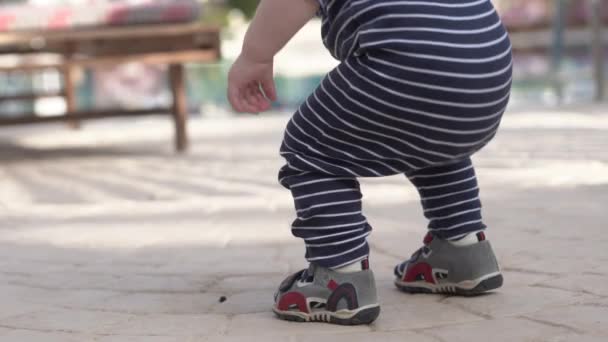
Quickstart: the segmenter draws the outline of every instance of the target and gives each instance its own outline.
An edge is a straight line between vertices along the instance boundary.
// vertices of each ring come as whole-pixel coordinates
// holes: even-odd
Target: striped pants
[[[489,143],[495,136],[510,98],[513,62],[509,37],[490,0],[382,1],[332,0],[321,1],[324,18],[322,31],[325,45],[341,63],[325,77],[319,86],[300,107],[287,125],[280,152],[287,162],[280,172],[280,182],[293,193],[297,214],[292,227],[294,236],[305,239],[308,261],[326,267],[335,268],[367,257],[369,249],[366,239],[372,229],[362,213],[361,195],[357,178],[405,174],[419,191],[425,215],[429,220],[429,229],[441,238],[453,240],[484,229],[477,181],[470,157]]]
[[[500,72],[474,74],[472,79],[448,73],[444,76],[401,69],[405,63],[402,56],[382,51],[370,51],[365,56],[349,58],[330,73],[293,116],[286,128],[281,150],[286,162],[279,175],[281,184],[292,191],[298,216],[292,225],[293,234],[305,240],[308,261],[325,267],[334,268],[368,257],[369,249],[366,239],[371,229],[361,210],[361,195],[357,178],[362,177],[377,177],[405,174],[418,189],[430,229],[444,239],[457,239],[467,234],[485,229],[482,219],[476,176],[470,157],[495,137],[509,98],[511,75],[508,56],[498,67]],[[449,88],[440,84],[453,84]]]
[[[293,223],[292,230],[295,236],[304,239],[306,246],[306,259],[324,267],[334,268],[367,258],[369,254],[369,247],[366,239],[372,229],[362,212],[361,193],[359,183],[355,177],[338,177],[315,172],[297,170],[287,165],[280,171],[280,182],[292,192],[295,203],[297,218]],[[485,230],[481,217],[481,205],[475,171],[469,157],[456,162],[442,166],[435,166],[417,170],[406,175],[419,191],[425,216],[430,220],[428,227],[435,235],[445,239],[457,239],[470,233]]]

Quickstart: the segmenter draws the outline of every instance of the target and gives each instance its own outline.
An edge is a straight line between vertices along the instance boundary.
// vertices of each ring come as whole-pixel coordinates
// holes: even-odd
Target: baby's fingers
[[[261,89],[259,84],[256,84],[251,86],[250,93],[252,98],[251,100],[255,106],[256,110],[256,112],[261,112],[269,110],[271,106],[271,102],[265,97]]]
[[[274,81],[271,77],[270,79],[264,80],[261,82],[261,86],[264,92],[266,97],[271,101],[276,101],[277,99],[277,93],[275,83]]]
[[[236,86],[231,86],[228,93],[229,101],[235,111],[242,113],[248,113],[255,112],[255,108],[251,104],[249,99],[248,90],[247,86],[239,88],[235,87]]]
[[[250,113],[259,113],[261,105],[258,100],[255,83],[252,83],[243,89],[243,102],[245,103],[246,111]]]
[[[272,104],[270,100],[268,100],[264,93],[261,89],[261,85],[256,85],[254,89],[253,90],[256,102],[258,107],[258,111],[266,111],[270,109]]]

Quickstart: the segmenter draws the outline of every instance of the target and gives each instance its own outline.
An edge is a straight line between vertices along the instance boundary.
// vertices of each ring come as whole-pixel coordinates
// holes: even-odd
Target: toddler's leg
[[[482,223],[481,204],[477,180],[474,167],[469,157],[458,162],[448,165],[422,169],[407,175],[410,180],[418,189],[425,215],[429,220],[428,229],[437,237],[448,240],[457,240],[469,234],[485,230],[486,226]]]
[[[359,183],[355,177],[340,177],[311,172],[303,172],[290,169],[286,167],[281,173],[280,178],[281,183],[293,193],[297,217],[292,226],[292,231],[294,236],[304,239],[306,246],[306,257],[308,261],[323,267],[335,269],[368,258],[369,248],[366,239],[371,232],[371,228],[362,213],[361,193]]]
[[[464,295],[474,295],[501,287],[503,280],[493,251],[483,232],[486,227],[482,221],[478,184],[471,160],[469,158],[447,165],[427,168],[410,173],[407,176],[417,188],[420,194],[425,215],[430,220],[428,233],[424,241],[425,245],[404,262],[395,267],[396,285],[401,289],[408,292],[429,292],[450,293]]]
[[[292,192],[295,203],[297,219],[293,222],[292,229],[295,236],[304,239],[306,246],[306,257],[310,264],[308,269],[300,271],[284,280],[276,294],[274,311],[279,318],[300,321],[318,321],[350,325],[371,323],[378,317],[380,310],[377,298],[374,277],[367,261],[369,249],[366,239],[371,229],[362,213],[361,195],[358,181],[352,177],[343,177],[311,172],[302,171],[286,166],[280,172],[280,182]]]

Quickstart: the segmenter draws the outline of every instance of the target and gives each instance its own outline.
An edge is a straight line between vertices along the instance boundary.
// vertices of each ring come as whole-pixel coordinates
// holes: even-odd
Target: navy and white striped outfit
[[[370,252],[366,239],[372,228],[363,215],[358,177],[374,177],[405,174],[420,192],[425,216],[430,220],[429,229],[441,238],[456,239],[485,229],[481,216],[481,205],[475,172],[470,156],[483,147],[494,137],[509,99],[512,73],[511,45],[506,31],[490,0],[320,0],[323,23],[323,43],[341,64],[329,73],[318,88],[301,106],[287,126],[281,152],[287,163],[278,174],[281,184],[292,191],[298,217],[292,224],[293,235],[305,239],[307,260],[325,267],[335,268],[366,258]]]

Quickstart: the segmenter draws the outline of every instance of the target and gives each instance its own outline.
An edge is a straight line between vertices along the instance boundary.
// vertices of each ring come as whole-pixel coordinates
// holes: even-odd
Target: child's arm
[[[228,98],[234,109],[240,112],[258,112],[270,109],[272,101],[276,100],[276,91],[273,79],[273,58],[302,27],[315,15],[319,8],[317,0],[262,0],[257,10],[254,18],[246,34],[241,54],[232,66],[228,79]],[[260,91],[260,85],[264,92]]]
[[[262,0],[256,12],[256,14],[247,32],[243,46],[243,53],[253,60],[259,62],[263,62],[271,60],[286,44],[315,14],[318,10],[319,6],[317,0]]]

